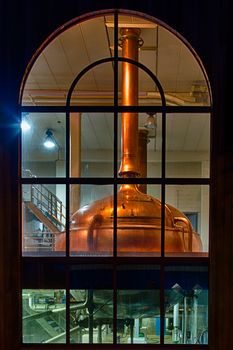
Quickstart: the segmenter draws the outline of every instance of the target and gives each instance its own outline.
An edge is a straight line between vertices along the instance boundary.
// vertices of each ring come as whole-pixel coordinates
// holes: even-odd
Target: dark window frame
[[[66,256],[62,257],[24,257],[21,250],[21,268],[26,264],[45,264],[56,263],[64,264],[66,271],[66,278],[65,287],[67,296],[69,291],[69,269],[72,264],[107,264],[113,265],[113,295],[114,309],[113,313],[114,335],[114,344],[70,344],[69,333],[69,298],[67,298],[66,307],[67,322],[66,327],[66,344],[54,344],[50,345],[42,344],[26,344],[21,342],[22,349],[33,349],[38,348],[54,349],[65,348],[70,349],[76,347],[81,348],[110,349],[125,348],[129,349],[135,346],[139,349],[149,348],[164,349],[172,348],[177,349],[189,349],[195,347],[195,349],[207,349],[209,345],[164,344],[164,270],[166,265],[174,263],[193,264],[197,261],[195,257],[166,257],[164,253],[165,215],[165,197],[166,185],[170,184],[191,185],[206,185],[211,186],[211,182],[210,178],[166,178],[166,115],[170,113],[205,113],[212,114],[212,106],[166,106],[165,96],[162,87],[157,78],[149,69],[139,62],[136,62],[129,59],[118,57],[118,10],[114,10],[114,57],[104,59],[94,62],[82,70],[74,80],[68,92],[66,106],[20,106],[20,112],[38,112],[42,113],[55,112],[66,112],[66,176],[63,178],[49,178],[45,177],[37,178],[20,178],[20,191],[23,184],[64,184],[66,187],[66,218],[69,218],[70,194],[70,184],[109,184],[113,185],[114,191],[114,237],[113,256],[105,258],[94,257],[73,257],[69,255],[69,219],[66,220]],[[122,183],[137,184],[142,183],[153,184],[157,184],[161,186],[162,219],[161,226],[161,257],[143,257],[139,259],[141,264],[160,265],[160,315],[161,321],[160,340],[160,344],[147,344],[145,345],[135,344],[129,345],[117,344],[116,337],[116,328],[117,316],[116,303],[117,299],[116,276],[116,270],[118,265],[125,264],[135,264],[135,258],[131,257],[117,257],[117,210],[117,186]],[[117,175],[117,146],[118,124],[118,114],[125,111],[130,112],[147,112],[162,113],[162,173],[160,178],[121,179]],[[69,141],[70,129],[69,116],[71,112],[112,112],[114,116],[114,176],[111,178],[71,178],[69,173],[70,163],[70,139]],[[163,103],[162,106],[118,106],[118,62],[129,62],[144,70],[154,81],[159,89]],[[70,101],[74,87],[85,73],[98,64],[106,63],[107,62],[114,62],[114,106],[70,106]],[[198,257],[198,262],[203,264],[209,266],[209,257]],[[21,280],[21,291],[23,284]],[[19,314],[22,316],[22,309]]]

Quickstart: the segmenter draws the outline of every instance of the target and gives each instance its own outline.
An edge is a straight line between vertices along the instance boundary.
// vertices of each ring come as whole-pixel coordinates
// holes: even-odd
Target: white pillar
[[[173,310],[173,332],[172,337],[173,343],[178,343],[179,341],[179,303],[178,303],[174,305]]]
[[[62,210],[62,214],[64,215],[64,219],[65,217],[66,197],[66,192],[65,185],[56,185],[56,196],[61,200],[63,205]],[[57,160],[56,163],[56,177],[64,177],[65,165],[65,164],[64,160]],[[64,220],[63,224],[65,224],[65,218]]]
[[[140,323],[138,318],[134,320],[134,337],[137,338],[139,337],[140,329]]]
[[[70,118],[70,171],[71,177],[80,177],[81,173],[81,114],[79,113],[71,113]],[[71,215],[79,209],[80,205],[80,186],[74,185],[72,186],[71,187],[71,192],[70,197],[71,201],[70,206],[70,211]]]
[[[194,296],[193,299],[193,313],[192,330],[192,343],[195,344],[197,343],[197,331],[198,323],[197,325],[198,315],[198,301],[197,296]]]

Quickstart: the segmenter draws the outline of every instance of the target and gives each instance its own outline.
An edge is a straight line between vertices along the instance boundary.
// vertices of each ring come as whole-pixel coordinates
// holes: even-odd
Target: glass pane
[[[21,269],[22,287],[26,289],[29,288],[38,289],[42,284],[46,288],[65,288],[66,278],[66,264],[59,262],[52,262],[51,259],[45,261],[44,259],[28,259],[23,259],[21,265]]]
[[[123,14],[119,15],[118,22],[119,29],[118,32],[118,40],[119,44],[118,49],[118,53],[119,57],[126,57],[138,61],[147,67],[156,75],[158,66],[157,57],[157,45],[158,47],[157,28],[158,28],[156,24],[141,17],[131,16]],[[133,71],[133,77],[134,81],[138,82],[138,92],[137,96],[139,105],[161,105],[161,100],[157,89],[152,79],[143,70],[129,64],[129,71]],[[114,47],[113,34],[113,19],[106,17],[106,25],[110,40],[110,45],[113,54]],[[119,65],[119,87],[121,92],[121,87],[124,77],[122,80],[122,62]],[[135,87],[135,83],[132,83],[132,91]],[[120,102],[122,97],[120,92],[119,96]],[[138,73],[138,79],[135,77]],[[131,47],[129,51],[127,47]],[[132,46],[135,47],[131,50]],[[125,72],[123,76],[126,76]]]
[[[22,177],[30,178],[33,177],[65,177],[65,136],[66,132],[65,115],[60,113],[22,113],[22,122],[21,126],[22,130]]]
[[[153,113],[149,114],[140,114],[139,118],[139,122],[140,128],[144,124],[143,130],[147,130],[147,143],[148,141],[147,148],[147,177],[157,178],[161,177],[161,168],[162,146],[162,120],[161,115]],[[139,154],[141,154],[141,147],[139,146]],[[144,162],[142,155],[142,161],[141,159],[140,164]],[[139,145],[141,144],[140,140],[140,136],[139,139]],[[141,131],[139,130],[139,136]]]
[[[192,256],[206,256],[208,252],[209,232],[209,186],[201,185],[168,185],[166,188],[166,208],[165,213],[166,217],[165,238],[165,249],[166,255],[181,256],[179,255]]]
[[[210,165],[210,114],[193,114],[167,114],[166,143],[166,177],[183,178],[191,177],[196,178],[204,178],[209,177]]]
[[[70,339],[71,343],[111,343],[113,340],[113,294],[112,290],[113,286],[113,270],[111,265],[105,264],[80,264],[76,265],[71,265],[70,270],[70,328]]]
[[[124,184],[119,188],[117,202],[118,202],[117,213],[117,251],[118,256],[156,256],[160,255],[161,233],[161,203],[159,199],[160,195],[160,186],[154,185],[149,186],[144,184],[139,185],[140,191],[137,185]]]
[[[113,185],[71,185],[70,191],[70,196],[71,200],[70,207],[71,216],[70,220],[71,224],[70,229],[70,249],[71,255],[96,256],[107,256],[112,255],[113,249]]]
[[[22,303],[23,343],[66,343],[66,297],[65,290],[43,289],[22,289]]]
[[[157,266],[147,265],[123,265],[118,267],[117,276],[117,284],[118,288],[117,297],[117,343],[132,343],[136,344],[141,343],[145,344],[158,343],[160,342],[160,331],[157,326],[160,322],[160,278],[159,269]]]
[[[166,29],[158,25],[158,31],[157,35],[158,45],[157,55],[158,65],[157,71],[159,79],[165,91],[166,97],[166,103],[169,105],[210,105],[210,99],[205,76],[196,58],[186,45],[177,37]]]
[[[64,31],[53,40],[42,52],[37,59],[27,79],[23,95],[23,105],[65,105],[67,92],[76,76],[87,66],[97,60],[110,57],[111,53],[109,45],[109,39],[106,31],[105,16],[101,15],[77,24]],[[89,90],[95,99],[100,87],[102,86],[101,91],[106,91],[106,85],[100,85],[96,83],[101,73],[96,71],[96,77],[92,76],[81,89],[84,100],[85,104],[88,94],[85,95]],[[103,75],[104,81],[108,81],[112,71],[106,70]],[[112,21],[113,15],[107,15]],[[107,100],[110,98],[107,95]]]
[[[124,176],[124,172],[128,172],[129,166],[131,169],[132,177],[138,177],[145,178],[150,177],[157,178],[161,178],[161,168],[162,122],[161,115],[154,113],[149,114],[143,113],[123,113],[119,115],[118,124],[118,151],[121,162],[119,169],[119,176]]]
[[[182,266],[175,264],[165,267],[165,332],[164,337],[165,343],[174,344],[208,344],[208,270],[207,266]]]
[[[113,289],[113,266],[108,264],[93,264],[87,263],[89,264],[74,264],[70,266],[70,285],[71,289],[109,289]]]
[[[114,79],[113,62],[109,62],[100,64],[89,70],[83,75],[76,85],[71,98],[70,105],[80,105],[92,106],[90,105],[99,106],[104,106],[113,105],[114,101]],[[106,58],[105,56],[101,58]]]
[[[119,87],[118,100],[119,98],[118,104],[124,106],[137,106],[135,105],[144,106],[153,106],[162,105],[162,99],[155,81],[153,79],[149,74],[135,64],[120,61],[119,66],[118,83]],[[132,55],[128,54],[128,56],[122,56],[122,58],[130,58],[137,62],[137,59]]]
[[[71,133],[70,137],[71,143],[71,168],[70,166],[71,177],[113,177],[113,142],[114,137],[113,118],[112,114],[104,113],[72,113],[70,116],[70,125]]]
[[[65,238],[65,225],[66,221],[65,212],[66,210],[64,205],[66,202],[65,185],[45,184],[30,184],[22,186],[22,249],[23,255],[36,256],[65,255],[65,243],[63,246],[57,245],[61,235]]]
[[[146,66],[159,79],[164,91],[167,105],[190,105],[188,106],[210,105],[210,97],[205,76],[196,58],[187,46],[175,35],[161,26],[144,18],[122,14],[119,17],[119,32],[118,30],[119,44],[118,50],[120,58],[123,54],[126,58],[126,52],[122,50],[122,46],[126,45],[127,40],[124,40],[130,32],[131,37],[127,42],[134,42],[137,50],[138,48],[138,59],[129,49],[128,57],[133,58]],[[148,79],[148,75],[139,73],[139,105],[152,105],[161,104],[160,97],[158,91]],[[112,29],[111,24],[107,22],[108,32],[111,33]],[[136,40],[133,39],[138,32]],[[113,39],[110,46],[113,47]]]
[[[113,294],[112,290],[102,290],[104,289],[96,290],[90,289],[86,290],[76,289],[72,289],[70,292],[70,339],[71,343],[113,343]]]

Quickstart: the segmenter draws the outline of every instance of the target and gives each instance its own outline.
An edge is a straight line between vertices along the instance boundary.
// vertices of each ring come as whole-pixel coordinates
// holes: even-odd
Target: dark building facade
[[[138,11],[159,19],[181,34],[195,49],[202,61],[210,81],[213,103],[211,130],[211,182],[210,205],[210,230],[209,267],[210,271],[209,284],[209,350],[230,349],[233,344],[232,334],[233,314],[232,298],[233,292],[233,274],[232,270],[233,240],[233,145],[231,127],[231,101],[232,53],[230,44],[232,40],[231,17],[232,6],[229,1],[185,1],[181,0],[127,1],[45,1],[2,1],[1,8],[0,34],[1,38],[0,71],[1,82],[0,93],[0,161],[1,165],[0,178],[0,220],[1,224],[0,237],[0,288],[1,292],[0,309],[0,345],[2,349],[21,349],[20,340],[21,326],[19,297],[21,268],[20,261],[19,217],[20,213],[19,190],[19,148],[18,139],[19,107],[18,103],[21,83],[28,64],[35,52],[49,35],[63,24],[88,12],[115,8]]]

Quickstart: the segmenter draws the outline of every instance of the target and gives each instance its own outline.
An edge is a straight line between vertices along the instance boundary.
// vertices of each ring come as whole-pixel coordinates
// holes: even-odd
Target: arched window
[[[210,115],[211,101],[207,77],[199,59],[192,48],[176,33],[159,21],[142,14],[118,10],[92,14],[70,22],[55,33],[42,46],[30,64],[22,84],[21,103],[22,116],[21,167],[22,220],[22,342],[29,344],[42,343],[61,344],[107,344],[111,348],[126,344],[154,344],[155,349],[170,343],[181,348],[183,344],[208,344],[208,259]]]

